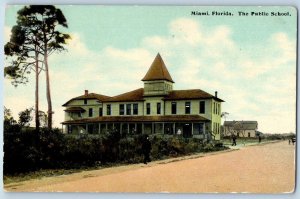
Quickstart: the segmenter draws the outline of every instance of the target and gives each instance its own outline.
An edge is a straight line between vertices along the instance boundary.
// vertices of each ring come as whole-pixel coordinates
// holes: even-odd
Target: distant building
[[[234,134],[239,137],[255,137],[257,136],[258,122],[256,121],[225,121],[222,129],[223,131],[223,135],[226,136],[230,136],[233,134]]]
[[[200,89],[180,90],[173,90],[173,86],[174,82],[167,69],[160,55],[158,54],[143,79],[144,87],[115,96],[111,97],[99,94],[90,93],[86,90],[83,95],[71,99],[64,104],[65,110],[65,120],[63,123],[65,133],[70,133],[77,134],[81,132],[95,134],[99,134],[116,130],[124,134],[137,134],[141,133],[150,134],[158,133],[171,135],[180,134],[184,137],[196,137],[206,139],[220,139],[221,113],[221,103],[225,101],[217,97],[217,91],[214,96]]]

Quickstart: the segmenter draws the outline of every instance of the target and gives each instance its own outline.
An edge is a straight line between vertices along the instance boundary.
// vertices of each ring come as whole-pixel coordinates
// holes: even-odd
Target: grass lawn
[[[3,180],[4,184],[6,184],[18,182],[25,181],[33,179],[39,179],[45,177],[56,176],[61,175],[65,175],[81,171],[84,169],[71,169],[67,170],[63,169],[57,169],[55,170],[41,170],[32,172],[24,173],[20,173],[16,175],[8,176],[3,176]]]

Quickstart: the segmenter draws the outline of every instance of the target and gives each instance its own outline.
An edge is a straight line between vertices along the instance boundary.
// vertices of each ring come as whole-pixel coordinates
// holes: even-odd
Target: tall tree
[[[48,128],[52,129],[52,114],[53,114],[51,97],[50,84],[50,80],[48,58],[53,52],[65,50],[64,45],[67,39],[70,39],[70,36],[61,32],[56,29],[61,26],[66,28],[68,27],[66,19],[61,10],[51,5],[29,5],[31,6],[26,6],[22,9],[18,11],[18,15],[17,24],[33,34],[32,39],[31,37],[32,42],[36,44],[36,51],[43,56],[43,61],[46,77],[46,92],[48,107]]]
[[[30,29],[24,25],[19,23],[13,27],[11,31],[11,36],[10,40],[4,47],[5,54],[9,60],[9,64],[4,69],[4,73],[6,77],[10,77],[13,80],[12,83],[14,86],[18,86],[20,84],[24,84],[28,82],[28,77],[26,76],[33,71],[35,74],[35,117],[36,131],[39,132],[39,126],[40,128],[39,119],[39,75],[42,70],[41,64],[41,60],[39,60],[41,50],[40,49],[40,45],[36,34],[35,29]]]

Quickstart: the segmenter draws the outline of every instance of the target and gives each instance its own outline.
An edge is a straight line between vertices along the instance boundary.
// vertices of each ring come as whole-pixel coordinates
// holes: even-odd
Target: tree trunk
[[[36,80],[35,88],[35,119],[36,127],[36,131],[38,134],[40,129],[39,112],[39,67],[38,54],[36,51],[35,56],[35,61],[36,59],[35,68],[35,82]]]
[[[52,113],[53,115],[52,106],[51,98],[50,85],[50,81],[48,65],[48,61],[47,58],[48,60],[47,44],[45,44],[44,55],[45,72],[46,74],[46,94],[48,106],[48,128],[51,129],[52,129]]]

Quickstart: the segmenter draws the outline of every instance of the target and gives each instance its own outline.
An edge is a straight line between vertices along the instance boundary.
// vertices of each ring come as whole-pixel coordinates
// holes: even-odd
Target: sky
[[[157,53],[160,53],[175,83],[174,89],[201,89],[212,94],[217,90],[219,98],[225,101],[222,105],[222,112],[229,112],[225,120],[253,120],[258,121],[258,130],[267,133],[278,133],[295,132],[296,126],[296,41],[297,31],[296,10],[291,7],[232,7],[148,6],[65,6],[58,6],[63,12],[68,22],[69,28],[60,30],[71,35],[72,39],[66,44],[67,51],[51,55],[49,59],[51,88],[54,113],[54,126],[61,127],[61,123],[64,119],[64,109],[61,105],[70,99],[83,94],[85,89],[91,92],[112,96],[143,87],[142,79],[146,73]],[[4,78],[4,105],[12,110],[16,118],[18,112],[34,105],[34,78],[32,74],[28,84],[15,87],[11,85],[11,79]],[[9,41],[11,28],[16,23],[16,13],[23,6],[7,6],[4,31],[5,42]],[[41,74],[40,100],[41,110],[47,111],[47,107],[44,74]],[[190,11],[209,12],[210,16],[192,16]],[[221,13],[231,12],[234,16],[212,16],[213,11]],[[251,12],[269,13],[269,16],[251,16]],[[270,16],[272,12],[288,13],[288,16]],[[248,12],[249,16],[239,16],[238,12]]]

